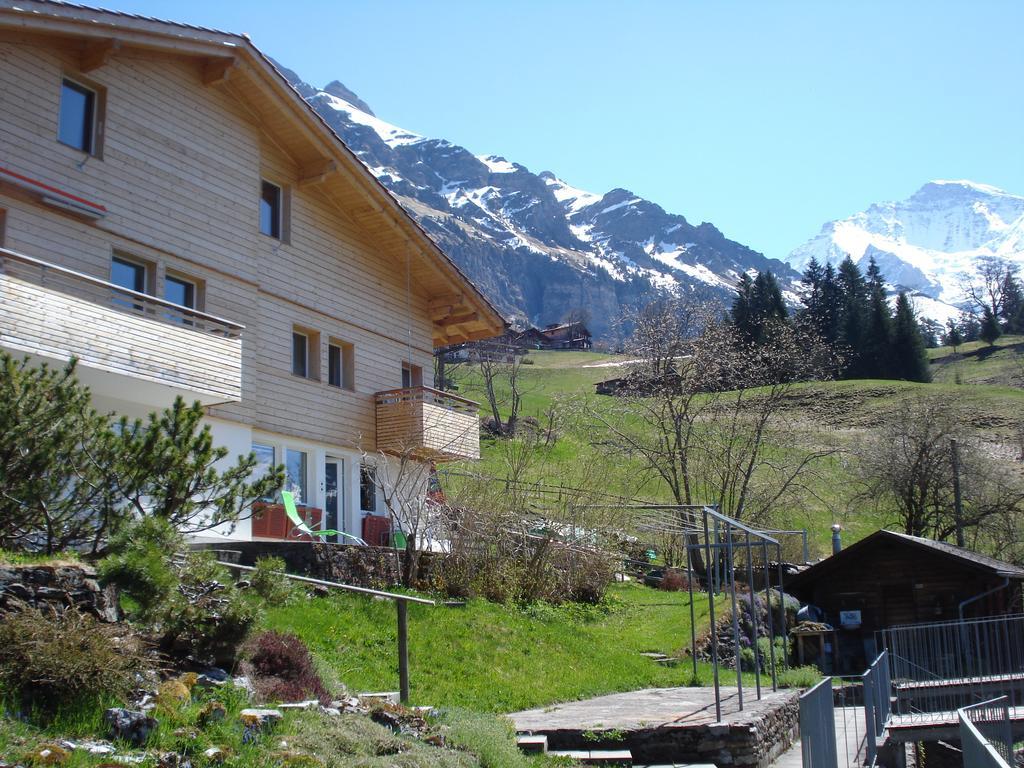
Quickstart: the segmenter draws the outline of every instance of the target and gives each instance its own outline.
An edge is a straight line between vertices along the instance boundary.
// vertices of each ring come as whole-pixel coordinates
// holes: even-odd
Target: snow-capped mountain
[[[849,254],[864,270],[870,257],[874,256],[886,278],[896,287],[910,290],[920,315],[941,321],[959,314],[959,306],[963,301],[960,275],[971,270],[977,256],[995,255],[1024,265],[1024,198],[991,186],[964,180],[928,182],[905,201],[878,203],[846,219],[826,223],[817,236],[793,251],[786,260],[796,269],[803,270],[812,257],[836,264]]]
[[[660,287],[679,286],[709,298],[727,300],[742,271],[772,269],[787,283],[797,276],[784,262],[773,260],[727,238],[709,222],[694,226],[681,215],[674,215],[622,188],[599,194],[577,189],[548,171],[538,174],[499,155],[478,155],[448,141],[424,137],[384,121],[339,81],[316,90],[282,67],[282,72],[364,163],[512,322],[539,324],[558,322],[567,312],[581,308],[589,311],[595,336],[607,336],[622,307],[644,301]]]

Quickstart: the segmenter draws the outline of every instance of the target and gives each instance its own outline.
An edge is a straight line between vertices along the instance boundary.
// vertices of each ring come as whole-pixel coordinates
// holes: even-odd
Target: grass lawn
[[[476,599],[462,609],[409,605],[410,678],[412,703],[478,711],[507,712],[563,701],[652,686],[676,686],[690,683],[693,668],[687,662],[673,668],[658,665],[639,653],[653,650],[671,655],[690,645],[688,594],[664,592],[632,583],[613,585],[606,605],[597,607],[505,606]],[[392,602],[339,594],[269,611],[267,627],[299,634],[322,663],[354,692],[397,690],[396,631],[395,609]],[[697,600],[697,627],[707,627],[707,603]],[[710,670],[702,667],[700,676],[710,682]]]

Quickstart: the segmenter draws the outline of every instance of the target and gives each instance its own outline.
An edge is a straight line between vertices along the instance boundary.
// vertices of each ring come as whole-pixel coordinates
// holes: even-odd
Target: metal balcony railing
[[[174,303],[149,294],[138,292],[92,276],[55,264],[4,248],[0,248],[0,273],[48,289],[61,292],[118,310],[187,328],[228,338],[239,338],[245,327],[241,324]]]

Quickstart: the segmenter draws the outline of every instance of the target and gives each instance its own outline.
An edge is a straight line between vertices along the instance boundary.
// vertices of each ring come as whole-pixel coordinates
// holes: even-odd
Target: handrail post
[[[409,705],[409,673],[408,648],[407,603],[402,600],[396,600],[397,616],[398,652],[400,693],[400,700],[403,705]]]

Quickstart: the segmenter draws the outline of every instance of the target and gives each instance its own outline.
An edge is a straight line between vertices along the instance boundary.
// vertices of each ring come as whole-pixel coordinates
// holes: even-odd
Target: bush
[[[258,635],[249,642],[244,651],[243,669],[250,678],[260,699],[267,702],[291,702],[315,698],[325,705],[329,703],[330,697],[316,669],[306,646],[300,638],[294,634],[268,631]]]
[[[133,688],[133,672],[140,664],[139,644],[120,627],[102,623],[90,616],[69,610],[59,615],[45,615],[37,610],[27,609],[6,616],[0,624],[0,686],[14,701],[8,702],[27,712],[36,712],[48,718],[60,710],[100,703],[123,697]]]
[[[111,540],[110,547],[111,554],[99,564],[99,574],[104,581],[118,586],[123,594],[133,601],[139,617],[145,620],[164,608],[178,583],[178,578],[171,565],[171,556],[184,547],[183,537],[171,524],[162,518],[146,517],[133,522]]]
[[[821,680],[822,676],[821,672],[815,667],[811,666],[803,666],[783,670],[778,676],[779,687],[788,688],[809,688],[816,684]]]
[[[666,591],[687,591],[689,588],[689,581],[685,573],[678,569],[673,568],[669,568],[664,571],[662,579],[659,584],[659,588]]]
[[[163,647],[179,655],[187,655],[200,662],[228,666],[233,664],[239,647],[244,641],[249,630],[259,617],[261,608],[259,596],[236,588],[223,567],[217,564],[210,552],[194,552],[188,554],[178,570],[179,583],[177,589],[166,603],[154,616]]]
[[[286,570],[286,565],[283,559],[276,557],[261,557],[256,561],[255,570],[251,572],[249,579],[250,588],[260,596],[267,605],[275,607],[283,605],[293,596],[295,592],[290,581],[282,575]]]

